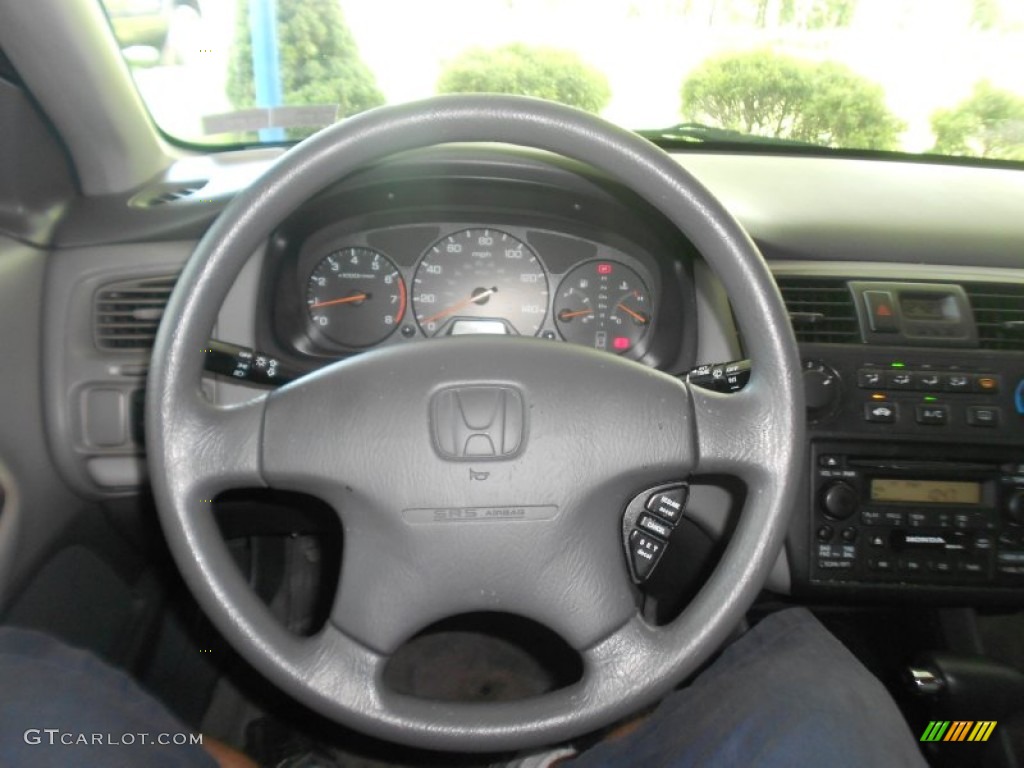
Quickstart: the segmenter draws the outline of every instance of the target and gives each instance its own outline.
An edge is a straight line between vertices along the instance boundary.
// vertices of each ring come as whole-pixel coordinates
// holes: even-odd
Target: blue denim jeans
[[[805,609],[792,609],[771,615],[726,649],[691,685],[672,694],[629,736],[599,744],[566,763],[573,768],[668,768],[733,766],[771,768],[859,768],[883,766],[924,767],[925,763],[897,707],[881,684]],[[0,765],[4,767],[103,768],[212,768],[215,761],[187,738],[194,735],[126,675],[82,651],[74,650],[40,633],[0,627]]]
[[[216,768],[216,763],[195,740],[199,737],[170,714],[157,700],[140,688],[128,675],[106,664],[87,652],[71,648],[42,633],[0,626],[0,767],[15,768]]]
[[[602,742],[566,764],[566,768],[688,768],[692,767],[785,768],[877,768],[881,766],[925,768],[926,763],[897,706],[880,682],[806,610],[799,608],[771,614],[730,646],[690,685],[668,696],[637,730],[619,740]]]

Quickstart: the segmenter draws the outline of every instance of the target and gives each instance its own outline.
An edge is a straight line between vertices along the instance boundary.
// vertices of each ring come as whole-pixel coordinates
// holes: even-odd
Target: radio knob
[[[839,376],[834,370],[822,362],[813,360],[804,361],[803,372],[803,379],[806,407],[809,419],[815,421],[829,415],[839,403],[841,392]]]
[[[1010,494],[1006,507],[1006,513],[1011,522],[1018,524],[1024,524],[1024,489],[1017,489]]]
[[[825,488],[821,500],[826,516],[835,520],[843,520],[849,517],[857,510],[859,503],[859,497],[857,491],[846,482],[834,482]]]

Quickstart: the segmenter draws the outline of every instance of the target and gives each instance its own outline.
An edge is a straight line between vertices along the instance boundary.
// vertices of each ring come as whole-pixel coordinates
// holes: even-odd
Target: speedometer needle
[[[630,309],[620,302],[617,306],[635,319],[638,323],[646,323],[648,319],[647,317]]]
[[[587,309],[572,311],[564,310],[558,314],[558,318],[564,321],[576,317],[594,313],[593,309]]]
[[[369,298],[369,294],[365,293],[358,293],[353,295],[337,299],[314,303],[308,306],[312,308],[317,308],[335,305],[361,301]]]
[[[493,294],[499,290],[495,287],[483,291],[475,292],[467,298],[421,321],[426,325],[460,310],[473,303],[477,303]]]

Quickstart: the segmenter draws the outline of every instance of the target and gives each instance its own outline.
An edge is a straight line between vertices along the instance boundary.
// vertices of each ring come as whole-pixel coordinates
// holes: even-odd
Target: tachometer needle
[[[498,291],[497,287],[493,287],[479,292],[474,292],[471,296],[429,317],[421,322],[425,325],[431,323],[439,319],[454,313],[464,308],[473,303],[481,302],[479,301],[490,296]]]
[[[558,318],[563,321],[571,319],[575,317],[581,316],[593,313],[593,309],[588,308],[586,309],[573,311],[563,310],[558,314]]]
[[[635,319],[638,323],[645,323],[649,320],[647,317],[641,314],[630,309],[620,302],[617,306],[628,314]]]
[[[312,308],[317,308],[341,304],[357,302],[368,299],[370,294],[364,293],[358,293],[353,295],[328,301],[318,302],[308,305]]]

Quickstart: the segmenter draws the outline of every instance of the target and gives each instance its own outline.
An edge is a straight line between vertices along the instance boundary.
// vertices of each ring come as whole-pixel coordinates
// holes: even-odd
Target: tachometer
[[[363,347],[378,343],[388,337],[400,323],[405,311],[406,299],[405,284],[393,262],[378,251],[362,247],[346,247],[331,253],[318,263],[307,281],[307,308],[314,332],[342,345],[353,347]]]
[[[486,228],[471,228],[451,234],[429,248],[418,266],[413,279],[412,309],[421,329],[428,336],[470,333],[500,333],[536,336],[544,321],[549,301],[549,291],[546,273],[533,251],[519,239],[502,231]]]
[[[639,275],[629,267],[616,261],[603,260],[584,263],[574,268],[564,278],[555,301],[554,309],[556,326],[565,340],[599,349],[623,353],[635,347],[644,336],[651,322],[648,290]]]

